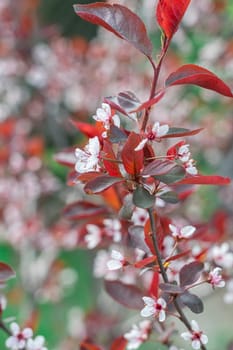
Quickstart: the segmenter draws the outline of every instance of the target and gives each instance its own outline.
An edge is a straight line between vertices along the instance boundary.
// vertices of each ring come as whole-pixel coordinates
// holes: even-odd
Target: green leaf
[[[160,195],[159,198],[166,202],[166,203],[175,204],[179,202],[179,199],[177,193],[173,191],[169,191],[167,192],[166,192]]]
[[[185,177],[185,169],[182,167],[178,165],[177,165],[169,171],[169,173],[161,175],[155,175],[154,178],[166,184],[171,184],[177,182],[181,180]]]
[[[154,205],[155,199],[154,195],[151,195],[144,187],[138,186],[136,190],[134,191],[133,196],[133,202],[137,207],[145,209],[150,208]]]

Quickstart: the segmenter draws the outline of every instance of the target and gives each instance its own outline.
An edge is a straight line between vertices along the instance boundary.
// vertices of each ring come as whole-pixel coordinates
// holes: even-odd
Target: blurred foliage
[[[91,23],[87,23],[82,20],[74,13],[73,8],[74,0],[68,0],[64,1],[56,0],[41,0],[39,11],[39,16],[42,26],[51,25],[56,25],[59,29],[62,35],[66,37],[82,36],[89,40],[96,35],[97,27]],[[95,1],[84,0],[79,1],[79,3],[89,3]]]

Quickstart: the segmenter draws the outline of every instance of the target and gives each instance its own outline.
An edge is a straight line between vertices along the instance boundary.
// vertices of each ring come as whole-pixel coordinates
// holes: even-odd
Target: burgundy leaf
[[[160,91],[154,96],[154,97],[147,101],[141,104],[135,109],[134,109],[129,112],[138,112],[142,110],[146,109],[152,106],[161,100],[165,94],[165,89],[164,89]]]
[[[173,294],[182,294],[184,291],[184,289],[177,285],[169,283],[161,283],[159,286],[162,291],[166,293]]]
[[[160,26],[168,39],[171,39],[174,34],[178,28],[180,22],[191,0],[159,0],[156,13],[157,20]]]
[[[166,184],[172,184],[179,183],[179,185],[184,177],[185,177],[186,173],[184,167],[183,167],[179,165],[175,165],[168,173],[159,175],[154,175],[155,178],[160,181]]]
[[[107,175],[101,175],[88,182],[84,187],[85,192],[88,194],[95,194],[100,193],[115,184],[123,181],[123,179],[118,177],[115,177]]]
[[[189,184],[216,185],[216,186],[221,185],[226,185],[230,184],[231,180],[230,178],[216,175],[194,175],[196,176],[192,176],[185,178],[175,184],[181,185],[180,184],[184,185]]]
[[[84,5],[80,4],[74,5],[74,9],[77,15],[86,20],[94,24],[102,26],[119,37],[127,41],[144,54],[150,57],[152,54],[152,45],[150,40],[147,34],[146,28],[142,20],[134,13],[126,7],[118,4],[113,4],[113,5],[100,2],[96,2],[98,3]]]
[[[106,207],[102,207],[98,205],[96,205],[90,202],[84,201],[79,201],[74,203],[73,203],[66,206],[63,213],[64,213],[65,217],[70,220],[77,220],[88,219],[95,216],[99,217],[99,216],[107,213]]]
[[[165,83],[166,87],[177,85],[181,85],[186,84],[196,85],[204,88],[218,92],[218,93],[228,97],[233,97],[232,92],[228,85],[227,85],[219,78],[215,74],[204,68],[193,64],[188,64],[181,67],[176,71],[170,74]]]
[[[184,265],[180,271],[179,275],[180,279],[180,285],[183,286],[187,286],[191,285],[196,282],[199,278],[204,267],[203,263],[196,261],[195,261],[188,264]]]
[[[7,280],[12,278],[15,277],[15,272],[9,265],[2,262],[0,262],[0,281],[1,283],[7,281]]]
[[[186,291],[186,292],[182,294],[177,298],[193,312],[198,314],[203,312],[204,308],[202,300],[197,296]]]
[[[142,291],[134,285],[126,284],[123,283],[119,281],[105,281],[105,288],[108,294],[116,301],[122,305],[130,309],[140,309],[143,307],[143,303],[142,299],[143,295]]]
[[[192,136],[197,134],[203,130],[203,128],[195,129],[196,130],[191,130],[183,128],[171,127],[173,128],[169,128],[169,130],[167,134],[161,137],[162,138],[173,138],[177,137]]]
[[[167,160],[163,160],[155,159],[155,160],[149,163],[143,170],[141,174],[143,176],[148,176],[163,175],[171,171],[176,165],[174,162]]]

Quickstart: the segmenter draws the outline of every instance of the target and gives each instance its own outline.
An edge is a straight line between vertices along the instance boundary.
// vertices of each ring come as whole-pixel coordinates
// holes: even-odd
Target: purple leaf
[[[152,54],[152,45],[150,40],[147,34],[146,28],[142,20],[134,13],[126,7],[118,4],[113,4],[113,5],[100,2],[96,2],[98,3],[84,5],[80,4],[74,5],[74,9],[77,15],[86,20],[90,22],[101,26],[113,33],[119,37],[127,41],[144,54],[150,58]]]
[[[66,218],[70,220],[77,220],[88,219],[91,217],[95,216],[99,216],[107,213],[106,207],[102,207],[98,205],[96,205],[90,202],[84,201],[79,201],[73,203],[66,206],[63,212]]]
[[[149,163],[143,170],[141,174],[143,176],[148,176],[163,175],[171,171],[176,165],[174,162],[167,160],[163,160],[155,159],[155,160]]]
[[[191,285],[196,282],[199,278],[204,267],[204,264],[200,262],[196,261],[195,261],[188,264],[184,265],[180,271],[179,275],[180,279],[180,285],[183,286],[187,286]]]
[[[105,281],[105,288],[108,294],[116,301],[122,305],[130,309],[140,309],[143,307],[143,303],[142,299],[143,295],[142,291],[134,285],[125,284],[119,281]]]
[[[159,286],[162,291],[166,293],[173,294],[180,294],[184,293],[184,289],[177,285],[169,283],[161,283]]]
[[[204,308],[202,300],[197,296],[194,294],[188,293],[190,292],[186,292],[184,293],[178,297],[181,302],[186,306],[193,312],[198,314],[203,312]]]
[[[84,187],[85,192],[88,194],[95,194],[100,193],[115,184],[123,181],[123,179],[121,178],[111,176],[107,175],[100,175],[94,179],[86,183],[86,184]]]

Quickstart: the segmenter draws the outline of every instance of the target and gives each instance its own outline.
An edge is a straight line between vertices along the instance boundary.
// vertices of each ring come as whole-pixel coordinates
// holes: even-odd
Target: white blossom
[[[109,104],[105,103],[102,103],[101,108],[98,108],[96,112],[96,115],[93,116],[93,119],[104,124],[104,128],[109,131],[111,123],[113,123],[115,126],[120,127],[120,119],[118,115],[117,114],[113,115],[112,114],[111,108]],[[106,137],[106,133],[103,133],[102,136],[105,137]]]
[[[139,143],[135,149],[135,151],[138,151],[143,149],[145,145],[148,141],[153,141],[162,137],[166,135],[169,130],[169,126],[166,124],[160,126],[160,124],[159,122],[155,122],[151,129],[146,133],[146,137]]]
[[[181,336],[184,340],[188,341],[192,341],[191,342],[193,349],[197,350],[201,348],[201,346],[207,344],[208,342],[208,337],[201,331],[200,330],[198,325],[196,321],[194,320],[191,321],[191,326],[192,330],[187,332],[182,333]]]
[[[76,147],[75,154],[77,161],[75,165],[75,170],[79,173],[84,173],[94,171],[99,171],[100,167],[99,164],[100,144],[99,140],[97,136],[94,137],[89,139],[89,143],[84,147],[84,151]]]
[[[169,224],[169,227],[171,231],[173,237],[177,239],[187,239],[191,237],[194,233],[196,229],[194,226],[190,225],[182,226],[184,227],[180,228],[172,224]]]
[[[144,209],[136,207],[131,218],[132,221],[134,225],[137,225],[144,226],[145,223],[149,216],[148,212]]]
[[[197,175],[198,173],[198,171],[195,165],[193,164],[195,163],[193,159],[189,159],[188,162],[185,163],[184,166],[185,164],[185,169],[188,174],[193,175]]]
[[[114,242],[118,242],[120,241],[122,237],[121,228],[121,224],[119,220],[115,219],[104,219],[103,221],[105,228],[104,226],[107,236],[108,236],[112,238]]]
[[[107,266],[109,270],[116,270],[121,269],[124,265],[125,259],[123,255],[118,251],[114,250],[112,250],[111,255],[111,259],[107,262]]]
[[[131,330],[128,332],[124,334],[124,338],[128,341],[126,349],[129,350],[131,350],[138,349],[142,343],[148,339],[148,335],[151,327],[151,322],[147,320],[145,320],[141,322],[140,321],[139,325],[133,325]]]
[[[141,311],[141,316],[143,317],[147,317],[154,316],[158,317],[159,321],[159,322],[163,322],[165,320],[166,316],[165,310],[167,305],[165,300],[163,298],[155,299],[146,296],[142,298],[145,304],[144,308]]]
[[[17,350],[24,349],[26,345],[28,339],[32,337],[33,336],[33,332],[31,328],[26,328],[21,331],[19,325],[15,322],[14,322],[10,324],[10,330],[12,334],[6,341],[5,343],[6,347],[12,350]]]
[[[229,244],[225,242],[226,243],[222,243],[222,245],[213,247],[210,252],[210,258],[212,258],[216,265],[218,265],[224,268],[232,268],[233,266],[233,253],[230,251],[228,250],[230,249]]]
[[[101,241],[102,237],[101,231],[99,227],[97,225],[89,224],[87,226],[86,224],[87,233],[84,239],[86,243],[88,248],[91,249],[95,248]]]
[[[185,144],[180,147],[179,146],[178,152],[178,156],[181,161],[181,162],[185,163],[186,162],[190,159],[191,154],[189,150],[189,144]]]
[[[48,350],[47,347],[44,346],[45,340],[46,339],[42,336],[36,336],[35,339],[29,339],[27,342],[27,350]]]

